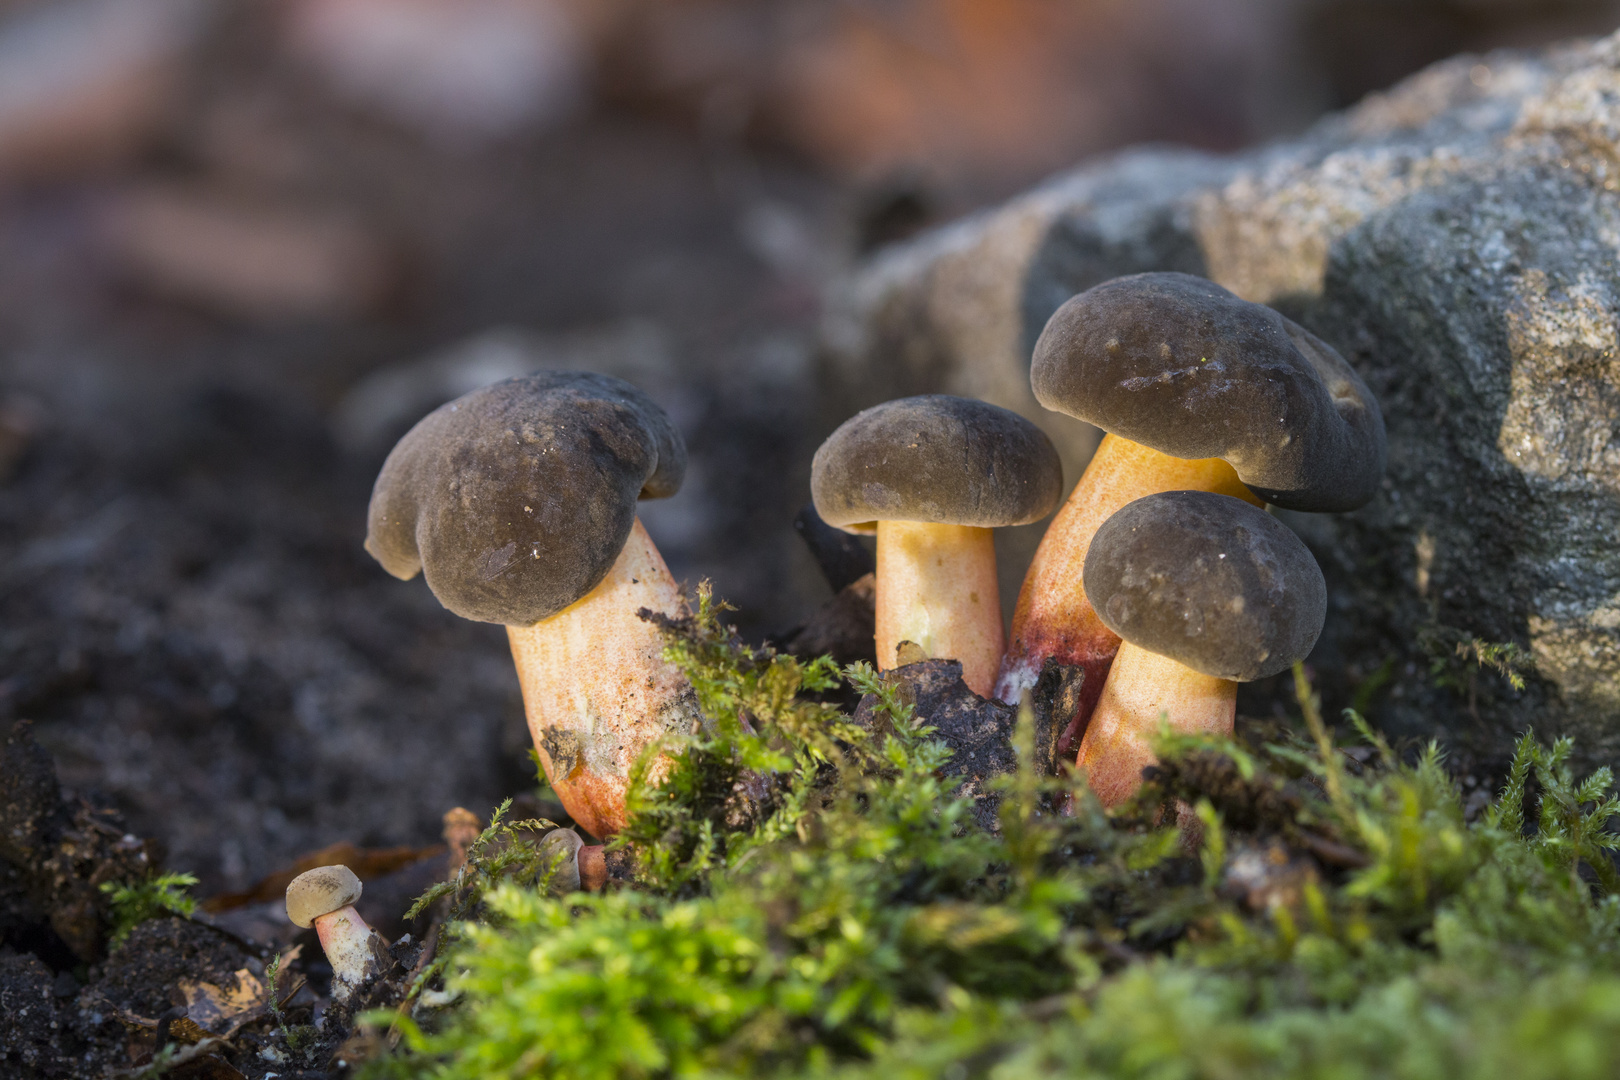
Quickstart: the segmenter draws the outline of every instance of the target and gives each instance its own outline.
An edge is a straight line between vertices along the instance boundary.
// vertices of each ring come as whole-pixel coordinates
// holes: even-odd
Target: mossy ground
[[[798,661],[738,644],[705,593],[693,620],[670,626],[669,656],[691,675],[714,729],[679,749],[679,765],[660,787],[637,784],[633,825],[616,843],[634,857],[635,881],[605,894],[549,898],[532,859],[508,857],[515,875],[485,874],[441,967],[451,1004],[406,1023],[402,1052],[371,1065],[373,1077],[839,1076],[853,1078],[1191,1077],[1608,1077],[1620,1066],[1620,908],[1608,821],[1618,808],[1606,769],[1577,783],[1568,766],[1570,745],[1524,739],[1500,797],[1471,819],[1436,749],[1398,755],[1351,712],[1339,735],[1366,748],[1353,756],[1338,748],[1300,674],[1300,723],[1241,740],[1164,738],[1162,766],[1132,806],[1108,815],[1076,779],[1021,770],[1004,778],[999,834],[978,830],[940,771],[949,751],[873,671]],[[879,699],[881,722],[867,729],[815,699],[843,678]]]

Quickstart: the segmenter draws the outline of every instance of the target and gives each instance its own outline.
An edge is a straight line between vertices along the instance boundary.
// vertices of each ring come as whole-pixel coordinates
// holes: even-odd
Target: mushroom
[[[816,510],[826,522],[852,533],[876,533],[876,651],[880,670],[898,666],[900,642],[914,642],[923,658],[960,660],[965,683],[978,694],[989,697],[1005,641],[996,572],[993,528],[1036,521],[1050,513],[1062,494],[1061,464],[1051,441],[1029,420],[984,402],[943,395],[926,395],[887,402],[857,414],[838,428],[818,449],[812,465],[811,487]]]
[[[542,859],[542,868],[551,871],[547,890],[553,895],[564,895],[580,890],[581,879],[578,855],[583,844],[582,838],[573,829],[561,828],[545,834],[538,846],[538,852]]]
[[[598,891],[605,885],[607,874],[603,845],[585,845],[583,839],[572,829],[563,828],[551,831],[542,838],[538,850],[552,872],[547,888],[551,895],[560,896],[581,890]]]
[[[643,392],[623,380],[595,374],[547,372],[510,379],[469,393],[429,414],[399,441],[384,464],[371,497],[366,548],[392,575],[407,580],[420,571],[443,606],[467,619],[506,624],[531,732],[546,776],[574,821],[599,838],[610,837],[626,824],[625,798],[632,766],[644,749],[671,733],[688,733],[703,719],[686,678],[663,660],[659,630],[637,615],[642,609],[673,616],[681,610],[679,589],[635,513],[637,497],[669,497],[681,484],[686,462],[684,443],[666,416]]]
[[[1237,498],[1197,490],[1155,494],[1131,502],[1104,523],[1091,540],[1083,572],[1084,588],[1103,624],[1123,639],[1080,747],[1077,762],[1103,805],[1116,805],[1136,791],[1143,767],[1154,762],[1149,740],[1164,717],[1176,732],[1232,733],[1238,683],[1274,675],[1307,656],[1322,630],[1326,607],[1326,584],[1314,558],[1294,533],[1270,515]]]
[[[1107,281],[1067,301],[1049,320],[1035,348],[1030,381],[1040,404],[1100,426],[1107,433],[1075,489],[1046,532],[1022,585],[997,686],[997,697],[1014,703],[1034,684],[1047,657],[1086,670],[1079,710],[1060,739],[1060,749],[1071,749],[1095,703],[1119,640],[1088,602],[1078,574],[1097,528],[1126,503],[1159,491],[1197,489],[1301,511],[1345,511],[1364,505],[1377,489],[1385,463],[1385,430],[1378,404],[1362,380],[1333,348],[1269,307],[1245,301],[1207,280],[1180,273],[1147,273]]]
[[[377,971],[376,955],[386,946],[381,937],[366,923],[353,906],[362,893],[362,883],[350,869],[341,864],[311,869],[294,878],[287,888],[285,902],[287,916],[298,928],[316,928],[322,948],[333,970],[333,998],[339,1002],[346,1001],[356,989]]]

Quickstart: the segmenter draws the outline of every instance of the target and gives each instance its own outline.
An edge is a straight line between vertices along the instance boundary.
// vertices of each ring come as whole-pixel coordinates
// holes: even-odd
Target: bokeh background
[[[791,628],[831,594],[790,524],[807,495],[808,458],[847,400],[819,358],[818,331],[829,287],[875,249],[1003,198],[1082,158],[1148,140],[1228,150],[1289,133],[1443,56],[1609,31],[1620,24],[1620,0],[222,0],[5,0],[0,3],[0,720],[30,719],[70,785],[113,802],[211,892],[241,888],[301,854],[340,840],[367,845],[430,843],[448,807],[486,808],[534,785],[521,706],[501,631],[445,614],[421,584],[392,581],[359,548],[371,479],[394,439],[431,407],[483,383],[536,368],[585,368],[624,376],[648,389],[684,430],[694,462],[685,490],[643,514],[678,578],[710,578],[754,638]]]

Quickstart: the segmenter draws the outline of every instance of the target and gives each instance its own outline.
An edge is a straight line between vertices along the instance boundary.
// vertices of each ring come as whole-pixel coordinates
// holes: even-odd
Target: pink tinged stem
[[[578,851],[578,867],[582,890],[594,892],[602,890],[607,883],[608,875],[603,845],[584,845]]]
[[[334,971],[333,998],[340,1002],[344,1001],[377,970],[372,938],[381,946],[382,940],[351,905],[313,919],[322,948]]]
[[[597,838],[611,837],[626,825],[626,799],[631,769],[644,749],[671,734],[690,734],[702,718],[687,679],[662,659],[663,639],[658,629],[636,615],[643,608],[673,617],[680,613],[680,593],[662,558],[638,519],[621,553],[604,580],[575,604],[531,627],[507,628],[531,733],[548,780],[574,821]],[[666,759],[653,764],[651,778],[656,781],[669,767]]]

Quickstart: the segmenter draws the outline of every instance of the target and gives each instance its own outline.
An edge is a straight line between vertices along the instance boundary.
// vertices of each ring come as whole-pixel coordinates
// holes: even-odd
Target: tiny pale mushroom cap
[[[1031,368],[1031,387],[1043,407],[1082,419],[1118,436],[1180,459],[1223,458],[1260,499],[1289,509],[1317,512],[1352,510],[1375,495],[1386,465],[1386,433],[1378,402],[1356,372],[1331,346],[1269,307],[1246,301],[1208,280],[1181,273],[1156,272],[1111,279],[1070,299],[1051,317],[1037,342]]]
[[[591,373],[545,372],[511,379],[476,390],[433,411],[401,439],[387,459],[373,488],[365,547],[392,575],[405,580],[420,572],[445,608],[470,620],[530,627],[584,597],[605,577],[620,554],[635,522],[637,499],[668,497],[680,488],[687,462],[685,444],[665,413],[642,391],[623,380]]]
[[[1104,624],[1125,640],[1208,676],[1242,682],[1275,675],[1309,654],[1325,622],[1326,588],[1320,568],[1299,537],[1274,517],[1242,500],[1209,492],[1177,491],[1151,495],[1127,504],[1098,528],[1085,562],[1082,580],[1088,597]]]
[[[362,894],[362,883],[350,869],[342,864],[316,868],[299,875],[289,884],[286,894],[286,909],[289,919],[300,928],[310,928],[316,919],[353,904]]]
[[[872,533],[877,521],[908,521],[990,528],[1032,523],[1052,512],[1062,494],[1061,462],[1050,440],[1036,425],[1011,411],[980,401],[945,395],[924,395],[891,401],[866,410],[847,420],[819,448],[813,460],[811,485],[816,511],[828,523],[852,533]]]

